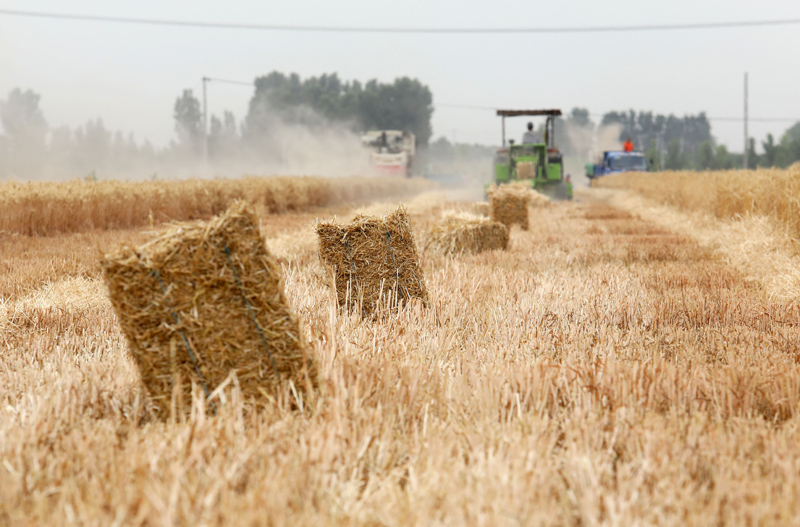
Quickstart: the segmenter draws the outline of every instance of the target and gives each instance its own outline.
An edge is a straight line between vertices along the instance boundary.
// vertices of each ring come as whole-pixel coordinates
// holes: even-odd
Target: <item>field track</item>
[[[268,413],[249,415],[233,392],[220,402],[220,416],[196,415],[188,422],[155,422],[149,418],[136,374],[99,279],[98,247],[147,239],[141,230],[97,231],[36,238],[4,234],[0,244],[0,525],[571,525],[791,525],[800,514],[800,308],[795,301],[769,294],[769,288],[734,267],[718,248],[634,213],[601,192],[582,194],[578,201],[531,210],[531,230],[513,230],[509,251],[454,257],[422,255],[432,305],[408,310],[382,322],[364,321],[338,311],[317,259],[313,227],[314,217],[353,213],[345,206],[263,217],[262,228],[284,268],[287,294],[321,359],[322,393],[298,412],[287,392]],[[425,194],[408,202],[418,241],[443,208],[452,207],[441,195]]]

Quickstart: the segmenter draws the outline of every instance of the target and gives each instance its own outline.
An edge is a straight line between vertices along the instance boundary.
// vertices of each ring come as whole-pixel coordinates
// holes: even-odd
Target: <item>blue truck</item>
[[[624,151],[605,151],[601,163],[586,163],[586,176],[591,180],[595,178],[610,174],[633,171],[642,172],[648,171],[648,162],[643,152],[637,151],[626,152]]]

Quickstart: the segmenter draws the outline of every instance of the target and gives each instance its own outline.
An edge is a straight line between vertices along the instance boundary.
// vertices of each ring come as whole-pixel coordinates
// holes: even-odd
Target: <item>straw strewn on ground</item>
[[[454,258],[430,254],[422,259],[430,300],[429,307],[412,306],[375,321],[338,309],[334,296],[316,274],[316,250],[305,238],[297,247],[282,247],[288,302],[303,321],[303,332],[320,359],[320,400],[299,412],[288,388],[260,413],[245,413],[234,388],[211,418],[197,408],[186,422],[160,423],[147,420],[140,381],[111,309],[74,299],[75,287],[53,288],[81,308],[79,316],[55,311],[9,343],[0,338],[0,522],[15,525],[321,525],[384,526],[427,525],[792,525],[800,515],[800,351],[800,307],[773,297],[687,234],[671,230],[588,195],[536,211],[536,230],[514,232],[510,249]],[[102,234],[30,240],[31,251],[11,238],[0,239],[0,264],[30,267],[21,277],[33,285],[55,272],[75,280],[94,280],[97,272],[80,261],[53,267],[50,261],[94,248]],[[265,218],[269,240],[290,243],[276,226],[288,223],[286,215]],[[439,211],[409,218],[414,227],[434,221]],[[291,227],[313,233],[313,216],[294,222]],[[15,302],[38,297],[33,290],[22,296],[6,285]]]
[[[234,200],[244,199],[264,213],[277,213],[330,205],[339,205],[396,196],[410,196],[431,188],[431,183],[421,179],[386,178],[253,177],[227,180],[192,180],[130,183],[109,181],[93,182],[76,181],[64,183],[0,183],[0,232],[39,235],[140,227],[162,222],[207,219],[224,211]]]

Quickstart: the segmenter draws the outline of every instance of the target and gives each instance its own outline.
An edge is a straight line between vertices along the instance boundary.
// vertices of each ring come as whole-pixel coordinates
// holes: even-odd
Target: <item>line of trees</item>
[[[275,160],[287,154],[287,127],[303,128],[306,138],[334,130],[355,134],[368,129],[413,130],[423,151],[431,138],[432,96],[429,88],[417,80],[404,77],[390,83],[343,81],[335,74],[301,79],[298,75],[273,72],[256,79],[247,113],[240,123],[231,112],[210,116],[208,144],[210,162]],[[200,102],[191,90],[184,90],[172,105],[176,139],[163,148],[156,148],[148,140],[138,141],[132,135],[108,129],[101,119],[90,120],[80,127],[49,127],[40,107],[40,96],[33,91],[16,88],[0,101],[0,178],[13,176],[25,179],[48,177],[143,177],[162,167],[184,166],[191,170],[199,166],[203,145],[203,117]],[[573,108],[556,128],[556,142],[568,156],[585,160],[611,146],[603,144],[605,134],[612,133],[611,141],[617,145],[630,136],[638,148],[645,150],[655,169],[729,169],[742,167],[743,154],[730,152],[713,138],[709,121],[704,113],[680,117],[643,112],[608,112],[595,124],[586,108]],[[762,141],[750,140],[748,156],[750,167],[763,166],[785,167],[800,160],[800,123],[796,123],[777,140],[770,134]],[[463,159],[465,153],[458,153],[445,141],[431,145],[430,152]]]
[[[301,79],[298,75],[273,72],[256,79],[247,115],[239,123],[231,111],[209,116],[208,154],[212,165],[236,162],[239,167],[275,166],[290,146],[296,151],[299,145],[286,145],[299,137],[305,139],[327,134],[330,149],[331,129],[355,135],[367,129],[388,129],[411,130],[423,148],[431,137],[432,95],[430,89],[418,80],[403,77],[386,84],[373,80],[363,84],[358,81],[342,82],[336,74]],[[0,134],[0,178],[12,176],[27,179],[74,177],[141,177],[161,169],[173,171],[178,165],[190,173],[200,166],[203,147],[203,116],[200,102],[192,90],[183,90],[172,107],[176,138],[163,148],[156,148],[147,140],[137,142],[133,136],[108,129],[101,119],[91,120],[78,128],[49,127],[40,107],[41,96],[31,90],[13,89],[0,104],[0,120],[4,133]]]
[[[609,112],[603,115],[598,125],[592,121],[590,112],[584,108],[574,108],[563,119],[563,125],[556,128],[556,143],[570,156],[587,159],[605,149],[610,149],[611,145],[603,143],[603,130],[612,131],[614,143],[620,143],[630,137],[638,150],[644,150],[655,170],[722,170],[743,168],[743,153],[729,152],[726,146],[717,143],[711,132],[711,125],[705,113],[680,117],[649,112]],[[748,168],[765,167],[786,167],[800,160],[800,123],[796,123],[784,133],[778,142],[771,133],[760,143],[761,153],[757,151],[757,140],[750,138],[748,152]]]
[[[417,80],[404,77],[396,79],[391,83],[382,83],[372,80],[362,85],[359,81],[343,82],[335,73],[302,79],[296,74],[285,75],[278,71],[255,79],[254,89],[245,118],[238,127],[233,113],[227,112],[221,117],[211,116],[209,124],[209,154],[211,158],[240,154],[244,151],[257,152],[263,156],[280,157],[282,144],[277,138],[284,133],[287,126],[300,126],[312,132],[335,126],[356,133],[372,129],[410,130],[414,133],[420,146],[426,145],[431,137],[432,94],[429,88]],[[187,151],[198,152],[202,149],[202,113],[199,101],[190,90],[185,90],[175,103],[174,116],[179,143]]]

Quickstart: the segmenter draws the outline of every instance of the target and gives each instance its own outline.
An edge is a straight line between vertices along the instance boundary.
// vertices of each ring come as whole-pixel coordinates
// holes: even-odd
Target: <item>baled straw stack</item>
[[[490,217],[491,211],[489,203],[483,202],[478,202],[472,204],[469,211],[476,215],[481,216]]]
[[[204,223],[174,224],[163,234],[139,248],[123,247],[103,256],[102,263],[110,297],[147,390],[162,416],[168,416],[171,408],[184,413],[191,398],[191,383],[199,384],[207,396],[235,371],[244,398],[262,404],[283,382],[292,381],[296,390],[309,391],[317,384],[316,362],[304,344],[298,320],[290,310],[285,297],[279,266],[267,250],[253,208],[238,200],[221,216]]]
[[[360,308],[362,316],[375,315],[382,306],[396,308],[415,298],[427,304],[427,293],[413,235],[405,209],[401,207],[384,217],[358,215],[350,223],[340,224],[333,222],[318,223],[316,229],[319,242],[320,258],[332,271],[337,292],[338,305],[352,309]]]
[[[535,208],[545,207],[550,205],[551,199],[547,196],[535,190],[530,189],[530,205]]]
[[[535,179],[535,164],[532,162],[517,162],[516,167],[517,179]]]
[[[428,234],[426,249],[443,254],[478,253],[489,250],[506,249],[509,241],[509,236],[507,227],[501,223],[469,213],[462,212],[446,215],[432,227]]]
[[[510,230],[512,225],[518,225],[524,230],[528,230],[529,226],[529,218],[528,207],[531,197],[531,189],[521,185],[512,185],[508,184],[499,186],[493,185],[488,189],[487,193],[489,197],[490,211],[490,216],[492,220],[503,224]]]

